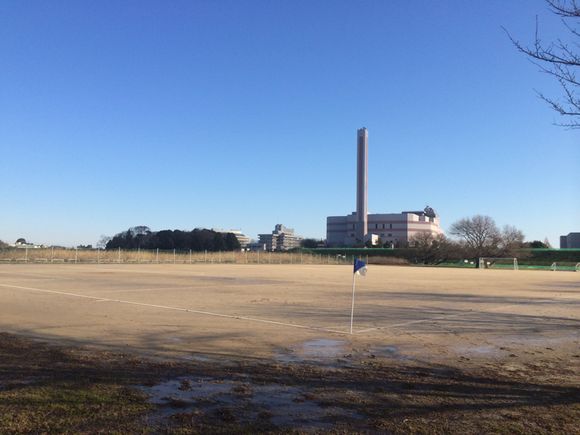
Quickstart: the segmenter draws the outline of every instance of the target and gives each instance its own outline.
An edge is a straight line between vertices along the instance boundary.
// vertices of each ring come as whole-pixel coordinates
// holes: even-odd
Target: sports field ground
[[[500,359],[514,349],[531,352],[549,347],[564,355],[578,350],[580,341],[580,274],[559,272],[471,270],[400,267],[372,267],[367,277],[357,277],[355,301],[354,334],[349,334],[352,287],[352,268],[348,266],[292,265],[143,265],[9,265],[0,267],[0,326],[3,330],[37,337],[58,339],[149,353],[182,356],[201,354],[238,355],[241,350],[248,356],[275,357],[283,353],[300,353],[302,343],[317,339],[343,342],[343,353],[351,353],[353,348],[376,348],[397,346],[403,354],[419,358],[438,359],[467,357]],[[331,346],[321,346],[321,356],[332,354]]]
[[[566,406],[572,414],[558,414],[562,425],[549,428],[576,427],[580,401],[576,386],[580,385],[580,274],[571,272],[488,270],[381,266],[371,267],[366,277],[357,277],[353,335],[349,333],[352,290],[352,266],[337,265],[71,265],[0,265],[0,328],[2,332],[55,345],[136,355],[158,361],[176,361],[180,364],[222,365],[249,364],[268,365],[293,372],[302,365],[322,370],[320,376],[335,376],[337,369],[355,383],[346,373],[352,371],[411,367],[428,369],[425,376],[439,378],[448,371],[511,381],[533,380],[532,390],[547,385],[564,387],[566,400],[548,404]],[[387,428],[370,422],[360,412],[344,423],[346,429],[379,430]],[[286,422],[292,427],[309,428],[307,408],[302,409],[302,420]],[[469,393],[468,389],[461,394],[470,400]],[[326,430],[335,426],[327,426],[313,426]],[[328,414],[320,421],[332,421]]]

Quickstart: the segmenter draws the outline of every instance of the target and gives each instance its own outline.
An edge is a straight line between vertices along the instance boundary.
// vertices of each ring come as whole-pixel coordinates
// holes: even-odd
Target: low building
[[[294,229],[288,228],[281,224],[276,224],[273,232],[269,234],[259,234],[259,244],[265,251],[284,251],[299,247],[302,239],[303,238],[294,234]]]
[[[13,245],[7,245],[14,248],[27,249],[40,249],[46,247],[43,245],[38,245],[30,242],[26,242],[26,240],[21,238],[17,240]]]
[[[567,235],[560,236],[560,248],[563,249],[580,249],[580,232],[572,232]]]

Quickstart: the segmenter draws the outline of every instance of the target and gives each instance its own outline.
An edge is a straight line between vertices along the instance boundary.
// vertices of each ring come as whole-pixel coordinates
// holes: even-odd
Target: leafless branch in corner
[[[549,43],[545,43],[541,40],[538,21],[536,17],[536,26],[534,39],[532,44],[528,45],[523,44],[511,35],[507,29],[503,28],[515,48],[528,57],[542,72],[552,76],[558,81],[562,90],[562,96],[558,98],[547,97],[543,93],[536,91],[539,97],[544,101],[555,111],[566,118],[565,122],[558,125],[573,129],[580,129],[580,80],[578,76],[580,72],[580,29],[570,24],[570,20],[576,24],[580,24],[580,0],[545,0],[549,8],[554,14],[560,16],[567,33],[568,39],[561,38]]]

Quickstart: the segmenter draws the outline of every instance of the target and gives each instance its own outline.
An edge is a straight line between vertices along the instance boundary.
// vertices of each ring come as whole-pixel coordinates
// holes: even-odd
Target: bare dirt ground
[[[570,272],[504,271],[372,266],[367,277],[357,279],[354,334],[348,335],[352,274],[349,266],[281,265],[214,265],[0,265],[0,332],[0,354],[11,355],[0,364],[0,412],[17,415],[25,411],[13,405],[23,401],[5,396],[38,385],[62,385],[90,368],[96,384],[130,389],[147,404],[133,409],[134,426],[124,427],[109,419],[109,427],[124,431],[266,431],[291,430],[462,433],[500,432],[575,433],[580,426],[580,274]],[[93,432],[96,426],[64,426],[63,432]],[[24,427],[0,420],[0,426],[15,431]],[[36,359],[49,365],[34,363],[26,356],[36,352]]]

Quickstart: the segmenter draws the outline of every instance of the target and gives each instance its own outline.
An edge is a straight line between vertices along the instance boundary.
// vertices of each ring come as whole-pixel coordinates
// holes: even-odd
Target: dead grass
[[[351,264],[351,257],[345,258],[341,256],[315,254],[295,252],[242,252],[238,251],[220,252],[206,252],[142,250],[87,250],[42,248],[34,249],[13,248],[11,249],[0,249],[0,263],[24,263],[47,264],[77,263],[92,264],[186,264],[197,264],[201,263],[214,264]],[[391,263],[379,263],[382,264],[403,264],[397,262]]]

